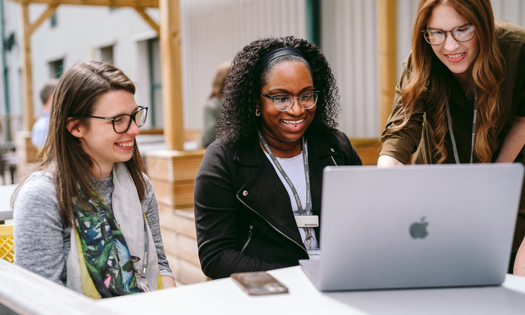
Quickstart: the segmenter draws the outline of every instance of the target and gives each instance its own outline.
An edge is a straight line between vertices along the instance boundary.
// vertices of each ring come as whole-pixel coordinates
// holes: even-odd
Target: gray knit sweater
[[[14,224],[15,262],[18,265],[55,282],[65,285],[67,270],[67,259],[70,249],[70,228],[62,224],[58,210],[56,189],[51,176],[42,172],[36,172],[31,175],[22,186],[15,201],[13,214]],[[147,194],[141,204],[151,230],[157,253],[161,275],[172,275],[165,255],[160,231],[158,207],[155,195],[149,178],[144,175],[147,183]],[[101,196],[112,211],[112,195],[114,188],[112,175],[102,180],[96,187]]]

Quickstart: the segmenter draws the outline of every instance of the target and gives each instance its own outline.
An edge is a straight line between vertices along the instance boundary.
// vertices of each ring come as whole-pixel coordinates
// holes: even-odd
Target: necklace
[[[469,98],[471,97],[471,91],[473,86],[475,85],[473,81],[472,80],[469,84],[468,88],[465,94],[466,97]]]

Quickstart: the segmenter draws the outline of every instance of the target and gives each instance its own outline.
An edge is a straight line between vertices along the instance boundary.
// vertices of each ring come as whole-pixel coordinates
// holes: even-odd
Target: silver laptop
[[[423,165],[382,169],[371,166],[354,166],[328,167],[324,169],[320,244],[321,260],[300,260],[302,268],[319,290],[327,291],[468,286],[501,285],[507,271],[522,185],[524,168],[521,164],[478,164],[474,165]]]

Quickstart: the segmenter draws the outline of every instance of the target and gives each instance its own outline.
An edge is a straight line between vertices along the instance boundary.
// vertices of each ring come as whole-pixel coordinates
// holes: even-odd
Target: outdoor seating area
[[[0,0],[0,155],[0,315],[176,313],[187,314],[273,314],[296,313],[345,314],[525,314],[525,91],[525,1],[493,0]]]

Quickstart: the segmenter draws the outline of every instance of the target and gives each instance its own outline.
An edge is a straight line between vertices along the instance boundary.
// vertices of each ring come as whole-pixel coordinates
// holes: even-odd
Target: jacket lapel
[[[276,173],[271,163],[265,155],[256,138],[252,138],[238,147],[234,157],[234,162],[239,165],[239,189],[236,194],[239,201],[266,220],[272,227],[289,239],[304,247],[299,234],[291,207],[289,196],[283,184]]]
[[[234,157],[234,162],[239,165],[239,189],[236,193],[238,200],[254,211],[285,236],[304,247],[292,211],[290,199],[286,189],[259,144],[258,140],[254,137],[238,147]],[[311,129],[305,134],[307,141],[312,201],[312,210],[315,215],[321,216],[321,201],[323,168],[333,164],[332,155],[339,165],[343,163],[339,158],[338,148],[331,145],[326,138],[320,135],[315,129]],[[316,227],[316,236],[320,241],[320,230]]]

